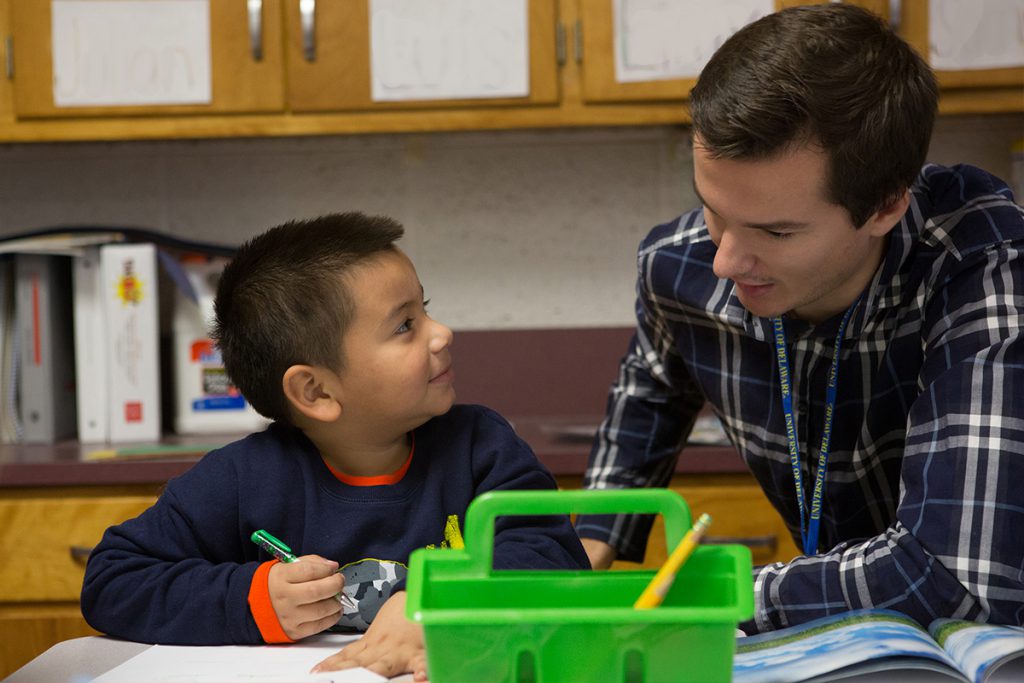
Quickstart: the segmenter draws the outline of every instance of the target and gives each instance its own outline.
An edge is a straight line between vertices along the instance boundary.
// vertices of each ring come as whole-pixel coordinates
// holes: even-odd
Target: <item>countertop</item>
[[[153,453],[150,445],[124,445],[87,444],[71,441],[41,445],[20,444],[0,446],[0,488],[161,484],[185,472],[208,450],[238,439],[242,435],[218,435],[214,436],[166,436],[160,445],[161,452]],[[589,456],[593,432],[601,416],[529,416],[509,417],[510,421],[523,439],[532,446],[538,457],[556,476],[579,476],[584,472]],[[691,444],[685,448],[677,466],[677,473],[723,474],[748,472],[741,458],[731,446]],[[115,457],[97,457],[97,452],[117,448],[122,454]],[[135,447],[142,453],[131,454]]]

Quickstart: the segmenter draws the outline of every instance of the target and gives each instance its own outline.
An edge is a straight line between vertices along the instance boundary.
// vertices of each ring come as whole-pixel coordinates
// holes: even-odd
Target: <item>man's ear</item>
[[[282,387],[287,400],[298,413],[310,419],[320,422],[334,422],[340,417],[342,410],[340,387],[333,373],[323,367],[306,365],[293,365],[286,370],[283,376]]]
[[[863,227],[872,235],[876,237],[884,237],[895,227],[906,212],[910,201],[910,191],[908,189],[903,191],[901,195],[874,213]]]

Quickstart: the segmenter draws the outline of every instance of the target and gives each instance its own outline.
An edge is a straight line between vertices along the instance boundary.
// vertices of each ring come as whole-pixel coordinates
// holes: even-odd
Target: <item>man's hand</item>
[[[405,618],[406,593],[401,591],[392,595],[382,606],[365,634],[357,641],[348,645],[338,653],[322,661],[312,669],[312,673],[358,667],[364,667],[378,674],[391,677],[412,671],[415,682],[427,680],[424,638],[422,626]]]
[[[587,538],[582,538],[581,542],[593,569],[608,569],[616,558],[617,552],[611,545],[599,540]]]
[[[335,624],[341,611],[341,605],[335,597],[344,587],[344,578],[338,571],[339,563],[314,555],[300,557],[296,562],[275,564],[270,570],[268,576],[268,588],[273,608],[286,635],[295,641],[320,632]]]

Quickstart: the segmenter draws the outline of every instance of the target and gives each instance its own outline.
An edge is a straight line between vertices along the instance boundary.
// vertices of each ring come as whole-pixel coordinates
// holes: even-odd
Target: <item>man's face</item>
[[[712,159],[697,137],[694,141],[694,186],[704,207],[704,216],[711,238],[718,248],[713,264],[716,276],[734,281],[739,300],[753,314],[764,318],[789,313],[816,324],[846,309],[869,283],[883,256],[886,235],[893,225],[876,225],[873,218],[861,230],[856,229],[844,208],[825,199],[826,153],[812,146],[801,146],[764,161]]]

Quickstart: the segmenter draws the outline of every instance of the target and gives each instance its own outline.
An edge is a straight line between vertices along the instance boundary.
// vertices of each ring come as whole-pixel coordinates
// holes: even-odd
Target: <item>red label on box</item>
[[[125,420],[130,423],[135,422],[141,422],[143,418],[142,413],[142,403],[137,401],[133,402],[127,402],[124,404],[125,410]]]

